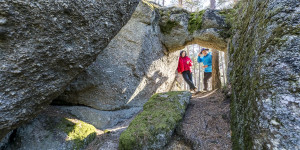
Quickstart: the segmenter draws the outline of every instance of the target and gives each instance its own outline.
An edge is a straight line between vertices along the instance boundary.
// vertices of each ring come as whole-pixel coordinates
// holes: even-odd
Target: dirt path
[[[224,94],[218,90],[210,92],[194,94],[191,100],[184,118],[181,124],[177,130],[170,144],[166,146],[165,150],[189,150],[193,149],[198,150],[231,150],[230,132],[230,128],[229,107],[230,101],[225,99]],[[119,137],[122,132],[127,128],[129,124],[133,119],[133,117],[109,130],[109,134],[99,130],[98,134],[95,140],[91,143],[89,145],[86,150],[118,150]]]
[[[225,99],[224,94],[219,90],[217,90],[212,92],[195,94],[192,98],[182,123],[176,133],[185,141],[190,145],[192,145],[193,149],[200,150],[227,150],[231,149],[231,145],[230,136],[231,138],[230,127],[229,109],[230,99]]]

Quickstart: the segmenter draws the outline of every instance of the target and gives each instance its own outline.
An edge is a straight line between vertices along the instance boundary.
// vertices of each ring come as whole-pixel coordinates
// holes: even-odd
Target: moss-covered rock
[[[130,124],[127,130],[126,130],[120,135],[119,149],[123,150],[142,149],[160,149],[168,143],[175,129],[178,124],[182,119],[188,104],[191,96],[190,92],[178,91],[174,92],[170,92],[157,94],[154,94],[144,106],[143,109],[144,109]]]
[[[71,148],[76,150],[84,148],[84,146],[91,142],[95,137],[96,135],[96,128],[93,126],[80,120],[76,119],[66,118],[62,118],[62,119],[59,125],[58,124],[58,128],[65,132],[68,135],[66,141],[72,141],[74,142],[74,146]]]

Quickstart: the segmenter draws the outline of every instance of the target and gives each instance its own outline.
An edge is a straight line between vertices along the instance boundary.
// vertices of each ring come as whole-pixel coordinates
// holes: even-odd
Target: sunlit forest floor
[[[230,120],[230,99],[226,98],[223,93],[219,90],[215,90],[210,92],[200,93],[193,95],[186,113],[181,125],[176,133],[188,144],[194,149],[213,150],[231,150],[231,143]]]

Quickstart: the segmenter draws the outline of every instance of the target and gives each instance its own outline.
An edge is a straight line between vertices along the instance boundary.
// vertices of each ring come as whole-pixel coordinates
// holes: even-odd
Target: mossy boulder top
[[[166,145],[169,141],[175,129],[182,119],[186,109],[191,97],[191,93],[184,91],[173,91],[171,92],[154,94],[144,106],[143,108],[144,110],[132,121],[127,130],[122,133],[120,137],[119,149],[123,150],[136,149],[160,149]]]

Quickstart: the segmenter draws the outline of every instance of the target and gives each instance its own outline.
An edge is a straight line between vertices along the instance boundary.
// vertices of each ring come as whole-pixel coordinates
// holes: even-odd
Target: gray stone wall
[[[232,99],[231,104],[233,149],[300,149],[300,98],[300,79],[299,75],[300,67],[299,39],[300,7],[300,2],[297,0],[269,0],[267,1],[259,0],[247,1],[242,1],[237,12],[239,14],[235,21],[235,34],[231,42],[229,53],[230,80],[232,89]]]

